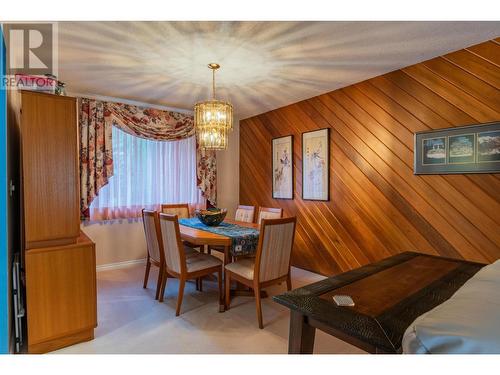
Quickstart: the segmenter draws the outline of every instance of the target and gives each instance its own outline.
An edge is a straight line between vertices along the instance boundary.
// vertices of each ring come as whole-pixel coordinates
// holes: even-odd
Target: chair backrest
[[[257,224],[259,224],[260,225],[263,219],[275,219],[282,218],[283,214],[283,210],[284,209],[280,208],[259,207],[259,211],[258,215]]]
[[[252,206],[239,205],[236,211],[235,216],[235,220],[238,221],[244,222],[253,223],[254,220],[255,208],[256,207]]]
[[[143,222],[146,240],[148,254],[151,259],[157,262],[161,263],[163,260],[163,253],[161,240],[160,235],[159,223],[158,212],[144,209],[142,211]]]
[[[290,270],[291,253],[293,247],[296,223],[296,217],[288,217],[290,218],[270,219],[263,219],[260,230],[259,242],[256,257],[254,274],[259,282],[263,282],[273,280],[284,276],[288,274]]]
[[[164,214],[162,212],[159,216],[161,235],[163,246],[165,262],[166,262],[167,270],[175,272],[179,274],[185,272],[186,266],[186,260],[181,239],[177,215]]]
[[[189,218],[190,216],[188,203],[182,203],[178,204],[162,204],[161,207],[161,213],[164,213],[172,215],[177,215],[179,219],[180,218]]]

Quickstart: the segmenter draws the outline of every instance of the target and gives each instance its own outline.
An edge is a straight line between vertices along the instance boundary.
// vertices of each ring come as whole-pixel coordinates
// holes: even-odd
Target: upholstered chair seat
[[[222,265],[222,261],[219,259],[207,254],[197,253],[190,256],[186,259],[187,268],[187,272],[194,272],[208,268],[220,266]]]
[[[254,276],[255,258],[244,258],[234,262],[227,264],[225,268],[229,271],[246,279],[253,280]]]

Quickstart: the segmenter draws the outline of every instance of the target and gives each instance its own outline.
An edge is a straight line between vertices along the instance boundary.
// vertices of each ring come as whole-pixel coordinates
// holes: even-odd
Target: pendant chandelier
[[[212,71],[212,99],[196,103],[194,107],[194,121],[196,134],[200,147],[211,150],[226,150],[228,141],[228,132],[233,129],[233,106],[228,102],[217,100],[215,96],[215,71],[221,67],[216,63],[211,63],[207,65]]]

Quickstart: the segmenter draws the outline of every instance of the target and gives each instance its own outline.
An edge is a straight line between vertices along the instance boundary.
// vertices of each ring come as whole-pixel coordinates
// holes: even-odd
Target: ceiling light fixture
[[[195,104],[194,109],[194,121],[196,134],[201,148],[213,150],[226,150],[228,141],[228,132],[233,129],[233,106],[228,102],[217,100],[215,94],[215,71],[221,67],[216,63],[211,63],[207,65],[212,71],[213,78],[212,83],[212,99],[201,102]]]

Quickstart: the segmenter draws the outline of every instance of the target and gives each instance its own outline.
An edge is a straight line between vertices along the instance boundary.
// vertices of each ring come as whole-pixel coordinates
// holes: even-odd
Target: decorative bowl
[[[206,210],[195,210],[196,215],[201,222],[208,226],[218,226],[224,219],[227,213],[227,209],[211,208]]]

